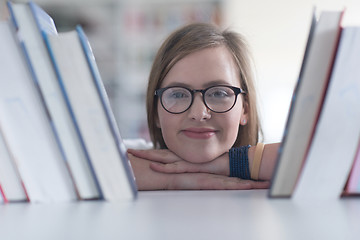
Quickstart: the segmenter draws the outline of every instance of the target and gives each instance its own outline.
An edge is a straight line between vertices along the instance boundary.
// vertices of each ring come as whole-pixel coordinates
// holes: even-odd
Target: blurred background
[[[123,138],[142,138],[149,139],[147,128],[145,102],[145,92],[152,61],[159,46],[169,33],[182,25],[192,22],[211,22],[225,28],[229,28],[242,34],[246,37],[252,50],[255,66],[256,83],[258,90],[260,113],[263,126],[265,142],[274,142],[281,141],[293,90],[298,76],[309,30],[311,17],[314,7],[318,13],[323,10],[341,10],[346,7],[346,14],[343,20],[344,25],[360,24],[360,0],[354,0],[251,0],[104,0],[33,0],[39,5],[53,18],[59,32],[71,30],[78,24],[82,25],[89,39],[116,118]],[[5,19],[8,14],[5,0],[0,0],[0,18]],[[12,2],[26,2],[26,0],[18,0]]]

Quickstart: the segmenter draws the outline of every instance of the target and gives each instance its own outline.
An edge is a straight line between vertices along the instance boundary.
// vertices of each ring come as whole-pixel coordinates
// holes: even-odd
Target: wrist
[[[256,145],[252,159],[251,170],[251,179],[255,180],[259,180],[259,176],[260,168],[262,162],[262,158],[264,149],[264,144],[260,142]]]
[[[259,143],[255,146],[244,146],[237,148],[233,148],[229,150],[229,177],[238,177],[242,179],[246,179],[259,180],[261,179],[260,175],[260,171],[263,167],[261,169],[264,147],[264,143]]]
[[[251,146],[248,150],[248,156],[249,166],[252,166],[253,164],[254,157],[255,153],[255,147],[257,146]]]

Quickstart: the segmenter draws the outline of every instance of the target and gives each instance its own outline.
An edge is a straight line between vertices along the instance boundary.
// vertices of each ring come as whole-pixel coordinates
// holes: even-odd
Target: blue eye
[[[164,93],[164,97],[168,99],[180,100],[182,99],[191,98],[191,94],[187,89],[179,88],[174,87],[176,88],[171,88],[167,89]]]
[[[186,95],[186,93],[177,91],[178,92],[172,92],[169,96],[170,98],[174,98],[178,99],[185,98],[189,97],[187,93]]]
[[[214,92],[213,95],[215,97],[224,97],[228,96],[228,93],[224,91],[216,91],[218,92]]]
[[[231,95],[226,89],[220,88],[216,88],[218,89],[211,89],[211,91],[207,92],[206,97],[215,98],[223,98],[230,97]]]

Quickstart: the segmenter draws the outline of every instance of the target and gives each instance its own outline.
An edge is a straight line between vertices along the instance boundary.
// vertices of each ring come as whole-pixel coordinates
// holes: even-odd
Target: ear
[[[244,125],[243,126],[247,124],[248,120],[247,116],[243,115],[240,120],[240,125]]]
[[[244,101],[242,112],[242,114],[240,120],[240,125],[246,125],[248,123],[248,119],[249,115],[248,116],[249,108],[248,103]]]

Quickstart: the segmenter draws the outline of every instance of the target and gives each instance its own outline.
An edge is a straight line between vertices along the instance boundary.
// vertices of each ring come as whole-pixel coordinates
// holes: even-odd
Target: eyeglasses
[[[205,89],[195,90],[190,89],[186,87],[174,86],[158,89],[155,92],[155,96],[159,96],[162,107],[168,112],[175,114],[179,114],[184,112],[188,110],[191,106],[194,100],[194,94],[198,92],[202,93],[202,98],[204,103],[207,108],[214,112],[219,113],[224,113],[230,111],[234,106],[237,100],[238,94],[246,94],[246,92],[240,88],[231,86],[219,85],[215,86],[212,86]]]

